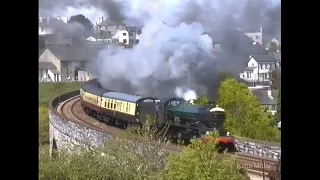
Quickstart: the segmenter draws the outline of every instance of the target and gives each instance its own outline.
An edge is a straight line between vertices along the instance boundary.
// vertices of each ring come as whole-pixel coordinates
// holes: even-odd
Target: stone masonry
[[[70,121],[64,119],[50,110],[49,113],[49,119],[50,147],[50,151],[53,148],[58,150],[65,149],[71,150],[71,148],[77,145],[84,145],[88,147],[100,147],[104,145],[111,137],[111,135],[85,127]]]
[[[280,160],[281,158],[281,147],[263,145],[251,142],[243,141],[236,140],[235,146],[238,151],[241,152],[254,155],[260,156],[273,159],[277,159]]]

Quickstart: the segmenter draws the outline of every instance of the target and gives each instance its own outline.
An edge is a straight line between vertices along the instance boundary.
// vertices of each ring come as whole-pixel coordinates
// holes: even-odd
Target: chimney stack
[[[103,15],[102,17],[102,23],[103,21]]]

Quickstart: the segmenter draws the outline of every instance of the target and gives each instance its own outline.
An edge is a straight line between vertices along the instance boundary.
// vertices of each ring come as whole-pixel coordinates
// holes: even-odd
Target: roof
[[[128,32],[130,33],[134,32],[138,34],[141,34],[141,28],[139,27],[131,26],[127,26],[125,27]]]
[[[276,99],[278,96],[278,90],[268,90],[262,89],[258,89],[256,90],[252,90],[252,92],[257,98],[258,96],[258,98],[260,102],[260,104],[265,105],[276,105],[277,103],[277,99]],[[271,91],[271,94],[274,99],[271,99],[268,95],[268,91]]]
[[[247,67],[246,66],[245,71],[252,71],[257,67]]]
[[[46,70],[51,69],[49,70],[56,69],[56,66],[51,62],[39,62],[39,70]]]
[[[101,22],[101,23],[98,24],[98,26],[125,26],[125,23],[121,22],[118,22],[112,21],[108,19],[106,19],[106,20]]]
[[[276,60],[270,55],[253,55],[252,58],[253,58],[258,62],[275,62]]]
[[[85,46],[54,46],[46,48],[60,60],[65,61],[85,61],[92,60],[98,52],[101,49],[96,48],[92,48]]]
[[[120,100],[128,102],[136,103],[136,101],[144,97],[134,95],[126,94],[127,93],[113,92],[106,92],[108,93],[104,93],[102,96],[106,98],[110,98],[118,100]]]
[[[203,34],[208,34],[212,39],[213,43],[217,43],[228,42],[231,40],[229,39],[237,40],[243,42],[253,42],[253,40],[244,33],[242,31],[238,30],[215,30],[210,32],[206,32]]]
[[[49,27],[53,28],[53,27],[57,28],[55,27],[60,27],[67,26],[67,23],[63,22],[63,21],[56,18],[49,17],[47,18],[40,18],[42,19],[41,21],[39,17],[39,27]]]
[[[281,52],[271,52],[270,55],[275,59],[277,60],[275,61],[281,61]]]
[[[39,57],[42,55],[45,50],[45,48],[41,49],[39,49]]]

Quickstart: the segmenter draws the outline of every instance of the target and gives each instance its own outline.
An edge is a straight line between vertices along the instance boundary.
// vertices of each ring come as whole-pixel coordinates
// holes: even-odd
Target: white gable
[[[248,67],[257,67],[258,65],[257,61],[251,56],[249,61],[248,62]]]

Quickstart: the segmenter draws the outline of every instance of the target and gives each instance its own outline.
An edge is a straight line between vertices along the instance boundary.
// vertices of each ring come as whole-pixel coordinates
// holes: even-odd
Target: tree
[[[268,51],[271,52],[277,52],[278,49],[279,51],[279,46],[274,42],[271,41],[269,44],[269,48]]]
[[[76,22],[82,24],[84,28],[85,32],[86,33],[91,32],[93,27],[93,25],[91,21],[83,15],[81,14],[77,14],[79,15],[71,16],[71,17],[68,22],[68,23],[72,23]]]
[[[273,89],[275,89],[279,90],[281,86],[281,71],[279,70],[273,70],[270,75],[271,83],[272,83],[271,88]]]
[[[279,141],[280,135],[277,129],[273,127],[275,122],[270,113],[266,112],[266,109],[262,106],[260,104],[257,98],[253,95],[245,84],[237,82],[237,80],[233,79],[226,79],[221,85],[219,89],[219,96],[218,103],[221,107],[225,109],[227,119],[225,125],[226,129],[233,134],[240,136],[263,140],[272,141]]]
[[[209,98],[204,95],[202,95],[200,96],[195,100],[194,99],[194,104],[205,105],[209,105],[210,103],[209,99],[207,99]]]

